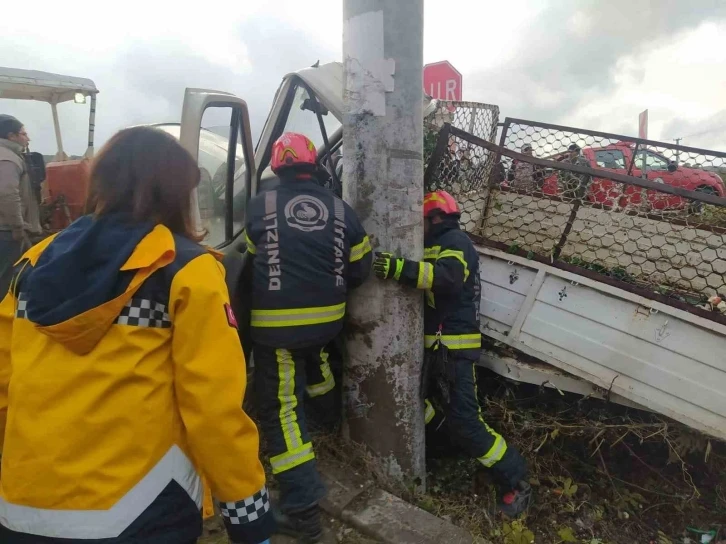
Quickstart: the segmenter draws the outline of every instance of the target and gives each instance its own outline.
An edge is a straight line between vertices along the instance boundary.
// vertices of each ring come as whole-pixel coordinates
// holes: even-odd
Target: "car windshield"
[[[284,132],[296,132],[306,135],[315,145],[319,151],[324,143],[322,134],[316,113],[312,110],[312,103],[309,95],[306,89],[299,85],[295,90],[295,94],[293,100],[285,126]],[[341,122],[330,112],[323,110],[322,114],[323,121],[327,134],[328,138],[341,126]]]

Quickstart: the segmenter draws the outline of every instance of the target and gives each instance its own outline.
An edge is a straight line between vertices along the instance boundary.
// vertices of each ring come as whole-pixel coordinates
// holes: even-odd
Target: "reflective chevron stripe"
[[[171,482],[175,481],[187,492],[198,508],[202,508],[202,487],[200,478],[191,462],[177,445],[170,448],[167,452],[146,475],[109,509],[103,510],[81,510],[37,508],[13,504],[0,497],[0,518],[3,526],[15,532],[62,539],[84,540],[107,539],[116,538],[146,511],[152,503]]]

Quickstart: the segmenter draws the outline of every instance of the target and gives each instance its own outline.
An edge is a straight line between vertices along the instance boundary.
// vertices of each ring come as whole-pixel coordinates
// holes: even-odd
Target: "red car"
[[[695,168],[679,166],[662,155],[647,149],[639,149],[629,176],[641,178],[644,153],[648,180],[673,186],[723,197],[726,193],[723,180],[715,173]],[[623,184],[605,178],[593,178],[586,196],[590,202],[622,207],[629,205],[641,206],[644,192],[651,209],[661,210],[672,209],[682,209],[688,205],[687,199],[653,190],[643,190],[637,187],[628,185],[623,192]],[[632,160],[635,144],[621,141],[609,146],[600,148],[584,148],[581,152],[593,168],[627,175]],[[558,172],[546,177],[543,188],[544,194],[557,195],[564,189],[558,182]],[[563,153],[551,158],[555,160],[566,160],[567,153]],[[693,202],[692,209],[698,210],[702,207]]]

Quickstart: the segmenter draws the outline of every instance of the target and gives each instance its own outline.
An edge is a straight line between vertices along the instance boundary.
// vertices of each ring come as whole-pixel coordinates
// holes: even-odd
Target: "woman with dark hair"
[[[12,273],[12,266],[30,246],[29,234],[37,234],[41,233],[38,204],[34,195],[23,154],[30,140],[23,124],[13,116],[2,114],[0,118],[0,300],[7,292]]]
[[[92,164],[88,214],[62,232],[27,251],[16,265],[9,292],[0,305],[0,450],[2,454],[0,497],[0,542],[7,544],[185,544],[195,542],[201,533],[202,473],[217,500],[232,543],[265,542],[274,527],[262,466],[258,458],[258,430],[242,409],[245,384],[245,363],[220,263],[197,242],[202,238],[191,219],[192,194],[199,181],[199,169],[190,155],[172,137],[156,129],[141,127],[120,131],[104,147]]]

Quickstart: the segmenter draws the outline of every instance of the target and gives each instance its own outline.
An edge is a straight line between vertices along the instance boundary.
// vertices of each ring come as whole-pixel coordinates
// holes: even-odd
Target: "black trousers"
[[[515,447],[507,443],[505,439],[485,422],[478,400],[474,360],[470,357],[464,357],[458,354],[456,350],[449,350],[447,365],[453,365],[450,369],[449,401],[445,402],[435,389],[432,398],[425,401],[425,414],[427,441],[435,450],[442,441],[450,441],[453,446],[468,456],[475,458],[484,466],[490,469],[497,485],[508,490],[514,488],[518,482],[526,477],[527,467],[524,459]]]
[[[318,503],[325,494],[325,489],[315,466],[315,457],[304,406],[306,396],[312,399],[333,398],[335,383],[325,345],[292,350],[254,345],[255,384],[260,423],[266,442],[272,470],[280,489],[279,507],[285,513],[295,513]]]
[[[21,242],[13,240],[11,232],[0,231],[0,301],[4,298],[8,291],[11,282],[14,264],[23,254]]]

